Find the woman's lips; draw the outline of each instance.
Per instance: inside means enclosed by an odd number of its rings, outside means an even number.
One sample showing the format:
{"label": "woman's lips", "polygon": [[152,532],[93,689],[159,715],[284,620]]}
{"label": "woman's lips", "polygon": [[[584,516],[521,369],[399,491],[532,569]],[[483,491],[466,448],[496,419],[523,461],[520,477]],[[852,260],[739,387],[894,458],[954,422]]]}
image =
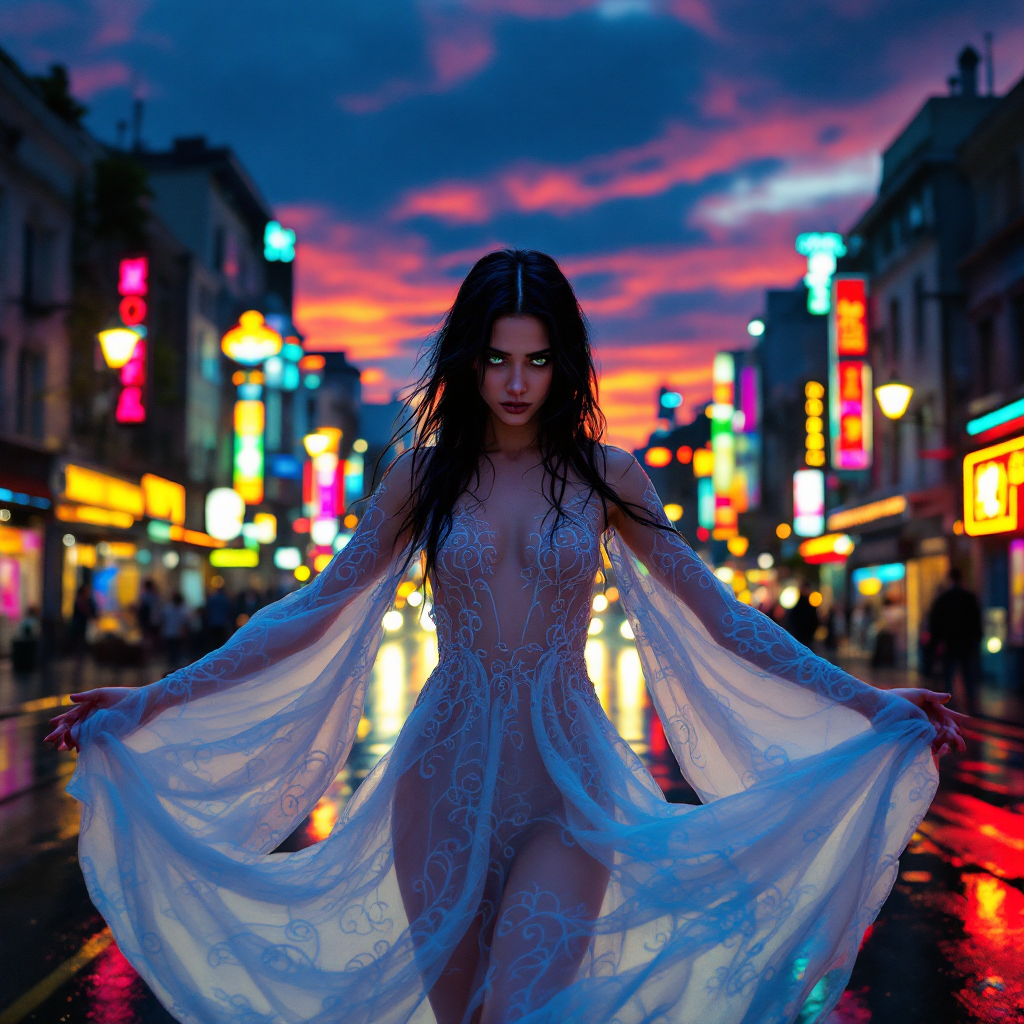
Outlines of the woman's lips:
{"label": "woman's lips", "polygon": [[502,407],[506,409],[509,413],[516,414],[523,412],[530,407],[530,403],[520,402],[502,402]]}

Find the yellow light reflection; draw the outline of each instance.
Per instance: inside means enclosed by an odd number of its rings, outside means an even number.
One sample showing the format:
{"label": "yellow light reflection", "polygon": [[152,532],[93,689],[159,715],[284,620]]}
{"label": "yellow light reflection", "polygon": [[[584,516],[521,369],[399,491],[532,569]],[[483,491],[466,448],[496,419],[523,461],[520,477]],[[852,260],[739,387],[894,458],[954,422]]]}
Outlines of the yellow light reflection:
{"label": "yellow light reflection", "polygon": [[337,820],[338,814],[338,808],[334,801],[325,796],[316,805],[310,815],[309,834],[317,841],[321,841],[329,836]]}
{"label": "yellow light reflection", "polygon": [[607,646],[604,640],[592,638],[586,642],[584,653],[588,675],[594,685],[597,696],[606,714],[610,714],[610,696],[608,684],[607,662],[608,658]]}
{"label": "yellow light reflection", "polygon": [[619,653],[617,661],[617,684],[616,719],[615,724],[620,735],[636,749],[644,739],[645,686],[639,656],[635,648],[627,648]]}
{"label": "yellow light reflection", "polygon": [[394,739],[400,730],[405,718],[406,658],[402,645],[398,642],[390,642],[381,647],[375,667],[377,677],[376,696],[375,734],[378,739]]}

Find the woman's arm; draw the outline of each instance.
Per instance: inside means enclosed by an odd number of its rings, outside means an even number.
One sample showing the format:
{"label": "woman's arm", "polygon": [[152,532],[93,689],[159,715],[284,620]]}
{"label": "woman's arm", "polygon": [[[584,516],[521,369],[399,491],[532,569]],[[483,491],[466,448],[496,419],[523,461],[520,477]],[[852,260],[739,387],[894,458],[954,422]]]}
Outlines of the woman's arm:
{"label": "woman's arm", "polygon": [[72,695],[73,709],[51,720],[54,728],[45,739],[60,749],[78,748],[78,726],[92,711],[113,708],[128,696],[143,704],[135,710],[140,723],[169,708],[237,683],[319,641],[349,602],[378,580],[408,543],[401,530],[412,485],[411,457],[402,457],[390,467],[384,480],[374,494],[351,541],[309,585],[260,610],[218,650],[147,687],[105,687]]}
{"label": "woman's arm", "polygon": [[950,696],[921,689],[883,691],[870,686],[814,654],[761,612],[738,601],[731,590],[721,583],[669,523],[653,486],[636,459],[619,449],[608,449],[608,481],[623,499],[661,524],[660,528],[635,521],[616,507],[609,512],[609,525],[654,577],[688,606],[717,644],[758,668],[799,685],[818,687],[872,720],[896,696],[907,699],[926,713],[938,732],[933,748],[939,754],[947,752],[951,745],[966,749],[956,720],[965,718],[941,706]]}

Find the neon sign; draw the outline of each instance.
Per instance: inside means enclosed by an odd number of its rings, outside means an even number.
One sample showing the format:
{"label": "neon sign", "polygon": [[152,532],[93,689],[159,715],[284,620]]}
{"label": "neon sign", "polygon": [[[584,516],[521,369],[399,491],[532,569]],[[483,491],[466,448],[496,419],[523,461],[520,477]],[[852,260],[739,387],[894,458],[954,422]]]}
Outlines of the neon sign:
{"label": "neon sign", "polygon": [[838,470],[864,470],[871,466],[873,449],[872,371],[868,358],[867,290],[866,277],[845,274],[835,279],[832,285],[833,295],[832,314],[829,319],[830,361],[830,425],[832,437],[832,466]]}
{"label": "neon sign", "polygon": [[823,419],[825,387],[818,382],[810,381],[805,386],[805,463],[809,466],[819,468],[825,465],[825,452],[824,423]]}
{"label": "neon sign", "polygon": [[807,257],[808,263],[808,270],[803,280],[808,289],[808,311],[813,314],[824,315],[830,311],[830,285],[837,266],[837,258],[845,255],[847,251],[841,235],[834,232],[810,232],[800,234],[796,240],[795,246],[798,253]]}
{"label": "neon sign", "polygon": [[234,464],[233,487],[241,496],[246,504],[255,505],[263,502],[264,488],[264,451],[263,434],[265,422],[265,409],[262,400],[238,400],[234,408]]}
{"label": "neon sign", "polygon": [[964,494],[964,530],[970,537],[1017,531],[1020,527],[1020,493],[1024,480],[1024,435],[1006,442],[965,455],[963,466]]}
{"label": "neon sign", "polygon": [[122,297],[119,304],[119,313],[125,326],[132,329],[137,334],[137,339],[126,362],[121,366],[120,373],[121,391],[119,395],[115,413],[116,422],[127,424],[144,422],[146,418],[145,390],[147,379],[147,350],[145,320],[148,311],[145,297],[148,293],[148,257],[142,256],[121,260],[119,266],[118,291]]}
{"label": "neon sign", "polygon": [[796,470],[793,475],[794,511],[793,530],[799,537],[815,537],[823,533],[825,524],[824,511],[824,473],[819,469]]}
{"label": "neon sign", "polygon": [[222,339],[221,349],[231,360],[246,366],[256,366],[281,351],[283,343],[281,336],[277,331],[265,324],[263,315],[254,309],[241,313],[238,326],[226,332]]}
{"label": "neon sign", "polygon": [[264,256],[267,261],[288,263],[294,261],[296,237],[294,230],[284,228],[278,221],[269,221],[265,227],[264,238]]}
{"label": "neon sign", "polygon": [[711,408],[711,442],[714,459],[712,478],[715,498],[714,539],[727,539],[738,534],[737,512],[733,502],[733,486],[735,470],[735,438],[733,432],[733,418],[735,410],[735,363],[732,354],[719,352],[714,358],[712,371],[713,393],[713,404]]}

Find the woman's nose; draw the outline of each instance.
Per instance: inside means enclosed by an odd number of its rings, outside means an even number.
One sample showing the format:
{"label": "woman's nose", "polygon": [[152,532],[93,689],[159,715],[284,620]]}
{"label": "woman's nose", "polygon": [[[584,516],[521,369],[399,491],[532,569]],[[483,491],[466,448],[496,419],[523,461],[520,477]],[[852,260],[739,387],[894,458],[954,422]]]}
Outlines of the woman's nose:
{"label": "woman's nose", "polygon": [[510,393],[519,395],[525,392],[526,388],[525,382],[520,368],[515,367],[509,380],[506,386],[506,390]]}

